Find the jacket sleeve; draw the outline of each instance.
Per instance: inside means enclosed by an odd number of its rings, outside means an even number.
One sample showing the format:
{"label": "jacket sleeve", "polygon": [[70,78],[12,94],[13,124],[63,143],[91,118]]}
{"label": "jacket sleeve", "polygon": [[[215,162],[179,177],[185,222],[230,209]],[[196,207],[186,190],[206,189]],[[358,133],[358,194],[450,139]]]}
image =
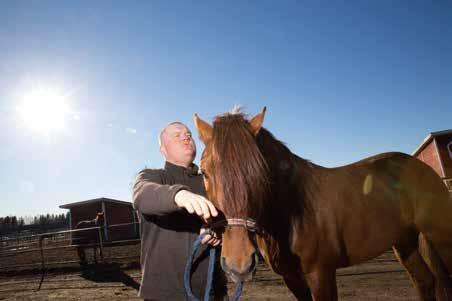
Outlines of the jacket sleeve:
{"label": "jacket sleeve", "polygon": [[166,215],[181,210],[174,201],[174,197],[177,192],[184,189],[189,190],[188,187],[180,184],[170,185],[162,184],[160,173],[156,170],[151,170],[141,170],[136,177],[133,186],[132,197],[133,207],[143,214],[161,216]]}

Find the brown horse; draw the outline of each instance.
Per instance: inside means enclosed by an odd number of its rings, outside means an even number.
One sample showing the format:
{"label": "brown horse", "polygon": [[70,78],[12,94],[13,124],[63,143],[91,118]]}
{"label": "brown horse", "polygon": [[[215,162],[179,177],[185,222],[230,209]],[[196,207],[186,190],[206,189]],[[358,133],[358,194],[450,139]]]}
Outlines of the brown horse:
{"label": "brown horse", "polygon": [[255,267],[255,252],[259,249],[268,265],[277,273],[282,275],[288,287],[299,300],[337,300],[336,269],[364,262],[392,248],[401,264],[405,267],[422,300],[452,300],[452,288],[448,273],[452,267],[452,204],[445,186],[432,169],[422,162],[408,155],[396,152],[380,154],[343,167],[323,168],[295,155],[262,126],[265,110],[248,121],[241,112],[229,113],[216,117],[212,126],[195,115],[195,125],[205,146],[200,165],[204,176],[208,196],[224,214],[228,223],[223,230],[222,267],[235,280],[244,278],[252,273]]}
{"label": "brown horse", "polygon": [[[79,231],[72,232],[72,245],[76,246],[77,252],[81,265],[86,265],[87,263],[85,251],[85,248],[92,247],[93,251],[94,262],[97,264],[97,244],[99,244],[99,230],[95,229],[89,229],[94,227],[102,226],[104,222],[104,212],[98,212],[93,220],[84,220],[77,223],[74,229]],[[88,229],[86,230],[81,230],[82,229]]]}

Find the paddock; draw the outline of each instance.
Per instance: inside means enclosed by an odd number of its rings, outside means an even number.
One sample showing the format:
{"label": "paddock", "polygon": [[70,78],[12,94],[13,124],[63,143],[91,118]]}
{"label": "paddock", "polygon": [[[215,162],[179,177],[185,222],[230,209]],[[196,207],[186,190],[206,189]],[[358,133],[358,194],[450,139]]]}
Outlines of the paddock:
{"label": "paddock", "polygon": [[[90,299],[94,296],[99,299],[128,300],[140,300],[137,296],[137,285],[142,280],[139,268],[139,245],[112,247],[105,249],[105,258],[106,264],[99,269],[92,266],[87,270],[82,270],[78,265],[76,252],[69,249],[61,253],[62,257],[57,260],[57,254],[48,254],[46,258],[53,262],[47,265],[47,273],[40,290],[36,291],[40,281],[39,266],[39,253],[33,253],[28,256],[36,259],[35,265],[17,267],[13,270],[0,269],[0,299],[39,300],[51,298],[71,300]],[[344,269],[338,270],[338,286],[340,300],[354,301],[363,300],[417,300],[416,293],[410,282],[406,273],[393,256],[391,252],[387,252],[377,258],[364,264]],[[244,291],[241,300],[258,300],[291,301],[295,300],[279,276],[270,271],[266,266],[259,264],[253,281],[245,283]],[[233,285],[229,282],[229,290],[233,289]],[[21,260],[19,255],[15,260]]]}
{"label": "paddock", "polygon": [[[70,300],[91,300],[94,295],[97,299],[111,300],[141,300],[136,297],[141,277],[139,266],[140,252],[139,240],[108,242],[102,242],[107,246],[103,250],[103,263],[98,265],[89,264],[85,269],[80,266],[76,250],[71,244],[71,230],[40,234],[2,241],[0,251],[0,300],[39,300],[52,298]],[[340,300],[417,300],[416,293],[410,282],[406,273],[396,260],[392,252],[387,252],[377,258],[364,264],[343,269],[338,271],[338,285]],[[252,281],[246,283],[241,300],[265,300],[284,301],[295,300],[279,276],[272,272],[265,265],[260,264]],[[45,236],[42,242],[45,275],[40,289],[38,290],[42,273],[42,259],[39,246],[39,241],[41,236]],[[88,261],[92,262],[92,250],[87,250]],[[234,288],[230,282],[229,289]]]}
{"label": "paddock", "polygon": [[[141,278],[139,266],[140,252],[139,240],[108,242],[102,242],[107,246],[103,250],[103,263],[97,266],[91,264],[86,268],[81,268],[75,248],[71,244],[71,230],[61,231],[5,240],[0,245],[0,300],[39,300],[51,298],[73,300],[88,300],[95,296],[99,299],[117,299],[140,300],[136,296]],[[407,274],[397,261],[392,253],[388,251],[376,258],[364,264],[338,270],[338,287],[340,300],[418,300],[415,290],[411,284]],[[280,277],[271,271],[265,265],[260,264],[252,281],[246,283],[241,300],[265,300],[284,301],[295,300]],[[45,236],[42,241],[45,275],[40,290],[37,290],[41,281],[42,265],[42,259],[39,246],[39,238]],[[92,262],[92,253],[89,249],[87,253],[88,261]],[[229,283],[229,288],[233,290],[233,285]]]}

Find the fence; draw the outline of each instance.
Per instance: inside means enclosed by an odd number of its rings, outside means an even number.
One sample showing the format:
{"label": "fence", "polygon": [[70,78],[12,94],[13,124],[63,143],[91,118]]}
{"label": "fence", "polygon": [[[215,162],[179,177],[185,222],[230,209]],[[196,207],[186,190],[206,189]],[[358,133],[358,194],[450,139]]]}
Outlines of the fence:
{"label": "fence", "polygon": [[[48,266],[60,266],[66,264],[78,263],[78,260],[74,260],[75,254],[74,250],[79,247],[84,248],[99,248],[101,261],[105,261],[105,248],[118,246],[134,245],[140,242],[139,238],[124,239],[111,241],[106,240],[102,233],[105,227],[97,226],[83,229],[66,230],[26,236],[17,238],[0,240],[0,272],[14,270],[39,268],[44,269]],[[113,230],[123,227],[128,227],[135,226],[139,223],[125,223],[107,226]],[[118,258],[125,259],[139,256],[139,253],[133,256],[123,256]],[[109,259],[113,260],[119,256],[108,256]],[[96,240],[92,239],[93,232],[96,233]],[[87,244],[86,237],[91,238]],[[75,234],[87,234],[85,235],[73,235]],[[83,243],[78,243],[81,239]]]}

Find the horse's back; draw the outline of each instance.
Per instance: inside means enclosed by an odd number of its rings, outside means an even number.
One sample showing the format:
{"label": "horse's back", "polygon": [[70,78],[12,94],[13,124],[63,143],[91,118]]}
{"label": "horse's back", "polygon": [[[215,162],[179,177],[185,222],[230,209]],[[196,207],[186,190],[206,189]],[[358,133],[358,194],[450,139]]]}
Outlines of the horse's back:
{"label": "horse's back", "polygon": [[76,224],[75,228],[76,230],[80,230],[82,231],[76,231],[72,233],[72,244],[76,245],[93,243],[97,241],[97,237],[98,233],[99,232],[94,229],[90,230],[82,230],[80,229],[85,229],[98,226],[97,225],[95,220],[84,220],[86,221],[81,221]]}
{"label": "horse's back", "polygon": [[86,221],[81,221],[76,224],[75,228],[78,229],[82,229],[96,226],[95,220],[90,220],[88,221],[84,220]]}
{"label": "horse's back", "polygon": [[443,240],[448,241],[452,240],[452,202],[449,198],[448,191],[439,176],[427,165],[421,161],[407,154],[392,152],[379,154],[342,167],[326,170],[330,175],[326,186],[330,189],[325,193],[333,200],[334,210],[338,214],[348,252],[350,263],[357,263],[370,258],[389,248],[399,240],[410,228],[425,233],[434,243]]}
{"label": "horse's back", "polygon": [[423,162],[407,154],[398,152],[389,152],[372,156],[345,167],[350,169],[352,174],[356,170],[362,170],[356,174],[364,173],[367,176],[371,176],[379,180],[384,184],[405,193],[404,196],[416,198],[416,200],[427,199],[449,199],[448,192],[441,179],[431,167]]}
{"label": "horse's back", "polygon": [[[410,221],[420,227],[427,222],[437,224],[447,221],[448,225],[452,216],[452,201],[449,196],[449,192],[441,179],[431,167],[423,162],[407,154],[395,152],[389,152],[376,155],[357,162],[353,165],[350,165],[352,169],[361,170],[356,174],[364,176],[362,191],[363,195],[375,193],[377,197],[383,200],[387,200],[399,205],[403,209],[410,210]],[[447,229],[452,229],[449,225]]]}

